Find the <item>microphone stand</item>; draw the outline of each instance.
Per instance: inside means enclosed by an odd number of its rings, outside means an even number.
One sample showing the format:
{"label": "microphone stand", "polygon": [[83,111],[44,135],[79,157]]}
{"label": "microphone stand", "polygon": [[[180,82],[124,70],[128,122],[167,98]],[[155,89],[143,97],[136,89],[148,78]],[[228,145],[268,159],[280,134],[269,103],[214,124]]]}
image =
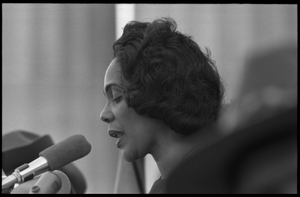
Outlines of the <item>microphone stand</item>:
{"label": "microphone stand", "polygon": [[[135,172],[135,176],[137,181],[138,187],[141,194],[145,194],[145,192],[142,179],[140,171],[139,171],[137,162],[132,162],[134,171]],[[143,168],[144,166],[144,160],[142,158],[141,163]]]}

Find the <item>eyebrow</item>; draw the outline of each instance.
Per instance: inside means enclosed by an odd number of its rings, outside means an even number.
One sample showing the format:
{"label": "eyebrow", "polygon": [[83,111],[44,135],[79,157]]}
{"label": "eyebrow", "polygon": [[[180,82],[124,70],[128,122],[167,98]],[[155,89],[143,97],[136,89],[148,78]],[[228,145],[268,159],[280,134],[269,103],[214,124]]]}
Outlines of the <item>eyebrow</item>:
{"label": "eyebrow", "polygon": [[106,85],[104,91],[103,89],[103,94],[106,95],[106,94],[109,90],[110,88],[111,90],[111,87],[115,86],[122,89],[124,88],[118,84],[114,83],[109,83],[111,84]]}

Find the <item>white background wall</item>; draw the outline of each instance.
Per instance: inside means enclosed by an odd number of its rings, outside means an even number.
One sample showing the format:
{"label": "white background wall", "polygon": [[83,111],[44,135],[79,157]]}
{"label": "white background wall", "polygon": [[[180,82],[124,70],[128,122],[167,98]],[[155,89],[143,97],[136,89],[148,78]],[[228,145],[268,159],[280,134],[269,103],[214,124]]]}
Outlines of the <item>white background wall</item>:
{"label": "white background wall", "polygon": [[83,134],[92,145],[91,153],[85,157],[74,162],[81,170],[87,179],[88,193],[112,193],[116,174],[118,151],[115,146],[115,141],[107,133],[107,125],[99,119],[99,115],[106,102],[103,92],[103,79],[106,69],[112,57],[112,44],[115,39],[115,10],[114,5],[73,4],[2,4],[2,11],[2,50],[2,124],[2,134],[18,129],[26,130],[40,134],[50,134],[54,142],[58,142],[70,136],[78,133]]}

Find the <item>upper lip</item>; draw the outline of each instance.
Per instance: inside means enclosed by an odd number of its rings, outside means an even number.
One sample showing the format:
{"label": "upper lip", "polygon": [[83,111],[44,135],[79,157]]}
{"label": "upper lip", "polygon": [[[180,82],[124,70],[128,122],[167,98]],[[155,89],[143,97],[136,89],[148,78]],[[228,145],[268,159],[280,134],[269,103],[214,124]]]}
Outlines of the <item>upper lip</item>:
{"label": "upper lip", "polygon": [[109,130],[108,132],[111,137],[118,138],[123,137],[121,136],[125,133],[124,132],[116,130]]}

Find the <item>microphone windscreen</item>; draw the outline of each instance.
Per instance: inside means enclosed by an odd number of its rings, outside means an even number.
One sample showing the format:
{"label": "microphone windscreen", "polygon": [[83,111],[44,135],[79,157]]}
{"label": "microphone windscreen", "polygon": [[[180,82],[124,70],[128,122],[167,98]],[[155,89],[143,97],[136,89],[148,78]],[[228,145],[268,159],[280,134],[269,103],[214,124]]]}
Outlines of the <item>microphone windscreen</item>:
{"label": "microphone windscreen", "polygon": [[83,135],[78,134],[70,137],[40,152],[39,155],[43,157],[47,160],[50,170],[55,170],[64,166],[70,163],[87,155],[91,150],[91,146],[90,144]]}

